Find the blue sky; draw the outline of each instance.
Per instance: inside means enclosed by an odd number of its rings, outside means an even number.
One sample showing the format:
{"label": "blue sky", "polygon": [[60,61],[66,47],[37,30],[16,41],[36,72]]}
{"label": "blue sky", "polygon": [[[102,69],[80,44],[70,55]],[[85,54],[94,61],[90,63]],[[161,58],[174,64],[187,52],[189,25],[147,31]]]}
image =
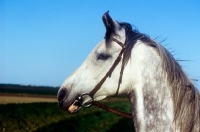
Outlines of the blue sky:
{"label": "blue sky", "polygon": [[[191,78],[200,80],[200,23],[200,0],[194,0],[189,1],[184,0],[180,1],[169,0],[165,1],[157,0],[136,1],[136,0],[117,1],[107,0],[91,1],[87,0],[83,1],[47,0],[0,0],[0,83],[28,84],[35,85],[59,86],[74,70],[78,68],[98,42],[102,40],[105,33],[105,29],[101,19],[103,14],[108,10],[110,11],[110,15],[119,22],[128,22],[136,26],[140,32],[147,34],[152,38],[159,36],[161,37],[157,41],[167,40],[162,43],[166,48],[174,54],[176,59],[189,60],[189,61],[180,62],[183,68],[189,76]],[[194,82],[200,89],[200,81]]]}

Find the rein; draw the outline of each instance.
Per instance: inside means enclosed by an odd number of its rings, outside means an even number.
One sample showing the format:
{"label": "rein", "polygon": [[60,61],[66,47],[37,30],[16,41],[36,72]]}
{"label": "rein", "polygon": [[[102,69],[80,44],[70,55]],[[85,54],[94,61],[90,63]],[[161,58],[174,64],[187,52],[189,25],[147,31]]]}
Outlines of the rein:
{"label": "rein", "polygon": [[[75,101],[76,104],[79,105],[80,105],[86,108],[91,107],[89,106],[93,105],[97,107],[101,108],[105,110],[125,117],[128,118],[132,119],[132,115],[131,114],[120,111],[113,108],[108,107],[96,101],[94,101],[93,97],[95,93],[99,90],[107,78],[107,77],[111,77],[111,75],[115,68],[119,63],[121,60],[123,54],[124,56],[124,54],[126,47],[125,45],[116,39],[113,38],[113,42],[114,41],[122,47],[122,48],[118,56],[109,70],[106,74],[101,80],[94,88],[90,93],[85,93],[79,96]],[[120,85],[122,81],[122,77],[124,68],[124,64],[123,62],[125,61],[122,61],[122,64],[119,78],[117,91],[116,92],[114,96],[118,95],[118,90],[119,92]],[[88,103],[84,104],[82,104],[84,96],[88,96],[90,97],[92,101]],[[124,57],[123,58],[124,60]]]}

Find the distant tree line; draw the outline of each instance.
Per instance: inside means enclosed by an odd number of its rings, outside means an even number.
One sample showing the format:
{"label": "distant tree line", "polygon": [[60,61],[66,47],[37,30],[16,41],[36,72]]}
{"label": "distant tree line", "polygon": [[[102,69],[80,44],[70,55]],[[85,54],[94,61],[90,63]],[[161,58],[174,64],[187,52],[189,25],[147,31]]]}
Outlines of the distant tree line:
{"label": "distant tree line", "polygon": [[0,84],[0,93],[5,93],[20,94],[27,94],[42,95],[57,95],[57,94],[59,87],[58,85],[58,87],[44,86],[39,86],[27,85],[11,84]]}

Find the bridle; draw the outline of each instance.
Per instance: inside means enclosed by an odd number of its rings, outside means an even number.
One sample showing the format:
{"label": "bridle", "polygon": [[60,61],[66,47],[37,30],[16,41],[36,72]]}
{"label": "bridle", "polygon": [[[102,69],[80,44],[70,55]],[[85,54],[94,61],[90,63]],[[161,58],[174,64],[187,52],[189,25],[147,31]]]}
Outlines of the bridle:
{"label": "bridle", "polygon": [[[111,77],[111,75],[115,68],[119,63],[121,61],[122,57],[124,54],[126,49],[126,45],[125,45],[116,39],[114,37],[113,40],[114,41],[122,47],[122,48],[118,56],[109,70],[106,74],[101,80],[94,88],[90,93],[84,93],[77,97],[74,103],[75,105],[82,106],[86,108],[91,107],[89,106],[93,105],[108,111],[125,117],[127,118],[131,118],[132,120],[132,116],[131,114],[120,111],[113,108],[108,107],[96,101],[94,101],[93,97],[95,93],[99,90],[107,78],[107,77]],[[120,85],[122,81],[122,77],[125,64],[124,61],[125,57],[123,57],[121,69],[118,83],[118,87],[116,92],[114,96],[118,95],[118,90],[119,92]],[[88,103],[83,104],[84,97],[88,97],[91,98],[91,101]]]}

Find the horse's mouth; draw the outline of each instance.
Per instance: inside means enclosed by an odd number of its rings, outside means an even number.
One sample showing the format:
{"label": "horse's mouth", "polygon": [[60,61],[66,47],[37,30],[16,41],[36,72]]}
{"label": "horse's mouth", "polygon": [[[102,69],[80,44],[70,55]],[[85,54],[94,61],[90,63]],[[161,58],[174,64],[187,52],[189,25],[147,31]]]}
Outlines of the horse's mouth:
{"label": "horse's mouth", "polygon": [[75,99],[74,103],[69,106],[68,111],[69,113],[74,114],[78,112],[80,110],[81,106],[79,104],[78,106],[76,101]]}

